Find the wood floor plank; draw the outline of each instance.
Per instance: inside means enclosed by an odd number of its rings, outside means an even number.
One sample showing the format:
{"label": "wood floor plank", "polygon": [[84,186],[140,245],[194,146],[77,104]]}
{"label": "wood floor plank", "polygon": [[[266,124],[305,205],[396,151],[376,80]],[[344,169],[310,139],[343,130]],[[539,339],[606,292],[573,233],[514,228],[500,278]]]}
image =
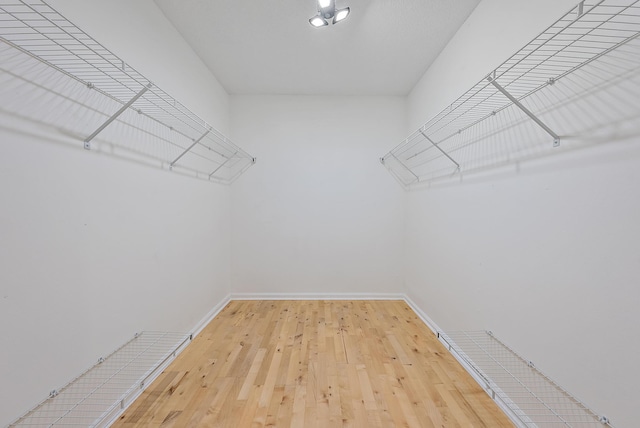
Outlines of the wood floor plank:
{"label": "wood floor plank", "polygon": [[125,412],[113,427],[364,427],[512,427],[511,422],[455,360],[414,312],[403,301],[234,301],[229,303],[156,380]]}

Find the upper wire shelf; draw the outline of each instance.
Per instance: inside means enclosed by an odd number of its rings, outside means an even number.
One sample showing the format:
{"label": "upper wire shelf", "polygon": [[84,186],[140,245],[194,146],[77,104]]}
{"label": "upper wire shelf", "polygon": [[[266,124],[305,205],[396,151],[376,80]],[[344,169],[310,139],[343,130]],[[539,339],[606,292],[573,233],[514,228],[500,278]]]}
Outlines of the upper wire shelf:
{"label": "upper wire shelf", "polygon": [[637,0],[605,0],[601,1],[582,1],[538,36],[384,156],[380,160],[406,188],[466,172],[500,165],[550,153],[555,147],[574,148],[577,140],[589,141],[636,132],[640,111],[640,30],[640,7]]}
{"label": "upper wire shelf", "polygon": [[73,24],[42,0],[0,0],[0,53],[0,94],[3,100],[1,111],[22,119],[35,120],[60,129],[84,140],[84,147],[90,150],[108,142],[112,151],[126,152],[142,158],[152,158],[163,166],[203,178],[229,184],[254,163],[255,159],[226,137]]}

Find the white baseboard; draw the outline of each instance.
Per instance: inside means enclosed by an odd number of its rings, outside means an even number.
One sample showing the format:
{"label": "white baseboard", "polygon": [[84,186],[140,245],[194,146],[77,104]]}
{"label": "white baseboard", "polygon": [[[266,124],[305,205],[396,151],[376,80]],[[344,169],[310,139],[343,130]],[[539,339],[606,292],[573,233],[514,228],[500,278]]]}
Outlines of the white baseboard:
{"label": "white baseboard", "polygon": [[194,338],[209,324],[228,303],[232,300],[231,294],[228,294],[209,311],[194,327],[191,331],[192,338]]}
{"label": "white baseboard", "polygon": [[232,293],[229,300],[404,300],[405,296],[399,293]]}
{"label": "white baseboard", "polygon": [[417,305],[413,300],[406,295],[404,295],[403,299],[407,304],[418,316],[433,332],[436,336],[440,331],[442,331],[434,321],[419,307]]}

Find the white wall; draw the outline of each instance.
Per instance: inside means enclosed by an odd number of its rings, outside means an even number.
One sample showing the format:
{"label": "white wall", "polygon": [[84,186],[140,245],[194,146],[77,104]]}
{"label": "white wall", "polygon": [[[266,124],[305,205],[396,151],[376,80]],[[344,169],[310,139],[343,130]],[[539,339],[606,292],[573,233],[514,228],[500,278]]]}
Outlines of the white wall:
{"label": "white wall", "polygon": [[[636,328],[640,323],[640,292],[637,287],[640,276],[640,202],[636,186],[640,181],[640,142],[637,137],[521,164],[519,172],[509,169],[480,176],[466,176],[462,182],[451,182],[409,193],[407,202],[406,279],[409,296],[444,330],[491,330],[545,372],[600,413],[606,414],[617,427],[638,425],[635,408],[640,399],[636,383],[640,376],[636,358],[640,351],[640,336]],[[484,0],[409,96],[409,130],[414,130],[573,6],[573,2]]]}
{"label": "white wall", "polygon": [[232,185],[232,287],[235,292],[325,293],[348,292],[369,293],[402,291],[402,276],[404,194],[377,159],[388,147],[401,139],[406,128],[404,98],[398,97],[235,96],[231,96],[232,135],[259,159],[251,171]]}
{"label": "white wall", "polygon": [[[71,379],[141,330],[188,331],[229,292],[230,188],[83,149],[82,142],[46,127],[21,123],[12,117],[0,116],[0,301],[0,424],[4,425]],[[56,1],[51,3],[158,84],[168,83],[166,90],[220,129],[228,129],[228,97],[192,51],[182,50],[184,43],[151,1]],[[33,105],[33,115],[44,114],[48,105]]]}

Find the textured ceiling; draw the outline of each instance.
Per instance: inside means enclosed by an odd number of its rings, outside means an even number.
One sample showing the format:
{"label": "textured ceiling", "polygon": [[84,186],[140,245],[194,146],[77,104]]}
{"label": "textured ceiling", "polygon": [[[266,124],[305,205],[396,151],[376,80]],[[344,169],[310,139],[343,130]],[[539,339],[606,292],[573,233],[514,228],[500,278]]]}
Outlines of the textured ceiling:
{"label": "textured ceiling", "polygon": [[315,0],[154,0],[160,8],[230,94],[310,94],[333,95],[406,95],[416,83],[479,2],[474,0],[335,0],[338,8],[349,6],[352,14],[344,21],[334,26],[312,28],[307,20],[317,12]]}

